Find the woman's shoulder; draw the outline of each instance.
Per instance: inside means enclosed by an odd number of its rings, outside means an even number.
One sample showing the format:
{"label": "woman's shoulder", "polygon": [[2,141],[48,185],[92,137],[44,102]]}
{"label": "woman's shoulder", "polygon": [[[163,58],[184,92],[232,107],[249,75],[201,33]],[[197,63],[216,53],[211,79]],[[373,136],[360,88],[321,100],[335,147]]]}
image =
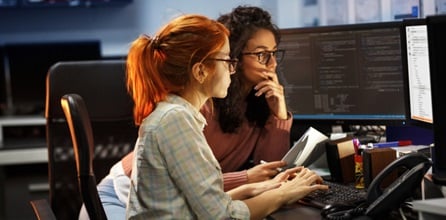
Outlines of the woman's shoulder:
{"label": "woman's shoulder", "polygon": [[[164,102],[159,102],[154,110],[143,120],[142,125],[142,126],[147,127],[148,125],[153,126],[160,124],[160,122],[175,116],[176,115],[181,114],[181,112],[185,112],[185,108],[182,106],[178,104],[170,103],[166,102],[162,101]],[[168,117],[165,116],[170,116]]]}

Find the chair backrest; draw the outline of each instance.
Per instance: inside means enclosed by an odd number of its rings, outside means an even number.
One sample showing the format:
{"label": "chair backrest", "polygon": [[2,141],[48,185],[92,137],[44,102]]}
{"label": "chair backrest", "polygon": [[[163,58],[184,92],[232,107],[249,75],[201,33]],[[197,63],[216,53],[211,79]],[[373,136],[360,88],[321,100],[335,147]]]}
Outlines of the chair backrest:
{"label": "chair backrest", "polygon": [[88,214],[91,220],[98,220],[107,219],[96,187],[96,178],[93,170],[94,144],[94,140],[89,115],[82,97],[76,94],[67,94],[62,97],[61,101],[61,105],[65,115],[69,128],[73,145],[75,161],[76,161],[76,167],[80,192]]}
{"label": "chair backrest", "polygon": [[60,103],[62,96],[66,94],[75,93],[83,97],[88,111],[94,138],[94,172],[97,182],[107,175],[112,165],[133,149],[137,136],[137,129],[133,121],[133,102],[126,89],[125,82],[125,60],[99,60],[97,61],[84,61],[60,62],[52,66],[48,72],[47,79],[45,115],[46,119],[46,131],[48,150],[48,162],[50,191],[49,196],[50,204],[58,219],[77,219],[82,202],[78,187],[76,169],[72,143],[67,123]]}
{"label": "chair backrest", "polygon": [[48,203],[49,202],[45,199],[38,199],[34,200],[31,200],[30,203],[32,207],[34,213],[37,220],[56,220],[56,218],[53,211]]}

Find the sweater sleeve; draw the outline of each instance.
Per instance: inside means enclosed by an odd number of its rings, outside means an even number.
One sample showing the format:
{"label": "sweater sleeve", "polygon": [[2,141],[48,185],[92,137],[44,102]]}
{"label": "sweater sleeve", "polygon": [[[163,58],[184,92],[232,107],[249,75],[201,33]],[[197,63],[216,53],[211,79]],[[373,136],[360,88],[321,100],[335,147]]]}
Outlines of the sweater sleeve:
{"label": "sweater sleeve", "polygon": [[223,173],[224,189],[225,192],[244,184],[247,183],[248,179],[247,178],[247,171],[245,170],[242,171],[234,172]]}

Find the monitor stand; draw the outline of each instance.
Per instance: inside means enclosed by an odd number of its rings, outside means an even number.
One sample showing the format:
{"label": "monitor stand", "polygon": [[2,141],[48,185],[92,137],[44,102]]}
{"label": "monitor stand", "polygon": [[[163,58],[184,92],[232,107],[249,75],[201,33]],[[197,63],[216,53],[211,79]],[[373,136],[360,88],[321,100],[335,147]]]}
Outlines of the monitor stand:
{"label": "monitor stand", "polygon": [[435,184],[443,186],[446,186],[446,173],[439,173],[437,172],[432,174],[432,179]]}

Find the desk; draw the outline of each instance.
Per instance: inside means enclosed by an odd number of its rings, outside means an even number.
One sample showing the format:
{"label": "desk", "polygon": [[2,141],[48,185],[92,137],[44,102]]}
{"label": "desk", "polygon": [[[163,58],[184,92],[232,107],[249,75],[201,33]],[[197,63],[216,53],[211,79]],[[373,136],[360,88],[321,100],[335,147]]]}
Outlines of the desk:
{"label": "desk", "polygon": [[446,198],[435,198],[437,199],[418,200],[413,202],[413,209],[418,211],[419,213],[419,219],[422,220],[436,220],[445,219],[446,217]]}
{"label": "desk", "polygon": [[[3,135],[3,127],[13,126],[44,126],[46,122],[45,118],[42,116],[5,116],[0,118],[0,166],[9,165],[15,165],[35,163],[48,163],[48,156],[46,142],[44,137],[38,139],[32,138],[19,138],[19,141],[13,141],[9,140],[9,147],[5,142],[5,138]],[[31,140],[24,140],[29,139]]]}
{"label": "desk", "polygon": [[47,169],[41,169],[47,167],[48,159],[48,155],[45,137],[43,132],[39,135],[33,136],[25,135],[22,137],[18,135],[5,135],[7,129],[14,129],[15,132],[17,127],[36,127],[39,131],[43,130],[47,120],[41,115],[30,116],[0,116],[0,219],[28,219],[33,215],[28,201],[34,198],[48,198],[48,178]]}
{"label": "desk", "polygon": [[[0,149],[0,219],[29,219],[32,215],[31,209],[28,201],[37,198],[48,198],[48,193],[49,189],[47,169],[42,171],[42,167],[47,167],[48,159],[47,146],[36,148],[12,149]],[[11,170],[18,172],[12,174]],[[20,168],[25,165],[27,166],[24,168]]]}
{"label": "desk", "polygon": [[[311,207],[298,204],[290,206],[280,209],[265,219],[268,220],[294,220],[298,219],[307,220],[321,220],[325,219],[321,215],[321,210],[316,208]],[[395,211],[395,212],[390,213],[383,219],[388,220],[404,220],[401,217],[399,212]],[[358,220],[372,220],[372,217],[364,216],[358,216],[353,219]],[[408,219],[414,219],[409,217],[408,217]],[[429,218],[424,220],[430,220]]]}
{"label": "desk", "polygon": [[0,150],[0,166],[7,165],[18,165],[22,164],[39,163],[47,163],[48,161],[48,155],[46,146],[44,147],[38,148],[16,149]]}
{"label": "desk", "polygon": [[0,117],[0,148],[3,148],[4,137],[3,134],[3,127],[12,126],[42,126],[46,124],[46,119],[42,116],[2,116],[4,117]]}
{"label": "desk", "polygon": [[322,218],[321,213],[320,215],[321,210],[313,207],[301,205],[299,204],[293,204],[295,205],[290,205],[282,208],[277,211],[271,215],[266,219],[283,220],[293,220],[297,219],[312,220],[321,220]]}
{"label": "desk", "polygon": [[[445,219],[446,215],[446,198],[437,198],[437,196],[440,196],[437,191],[439,187],[435,185],[429,180],[425,178],[421,188],[424,192],[427,197],[435,196],[435,199],[417,200],[413,201],[413,211],[407,211],[406,209],[405,214],[408,219],[413,219],[417,214],[420,220],[436,220]],[[313,207],[301,205],[297,203],[292,205],[284,207],[280,209],[271,215],[266,219],[273,220],[289,220],[293,219],[314,220],[319,220],[323,219],[321,215],[321,210]],[[384,219],[395,219],[399,220],[403,219],[398,211],[393,211]],[[370,219],[370,217],[358,217],[358,219]]]}

